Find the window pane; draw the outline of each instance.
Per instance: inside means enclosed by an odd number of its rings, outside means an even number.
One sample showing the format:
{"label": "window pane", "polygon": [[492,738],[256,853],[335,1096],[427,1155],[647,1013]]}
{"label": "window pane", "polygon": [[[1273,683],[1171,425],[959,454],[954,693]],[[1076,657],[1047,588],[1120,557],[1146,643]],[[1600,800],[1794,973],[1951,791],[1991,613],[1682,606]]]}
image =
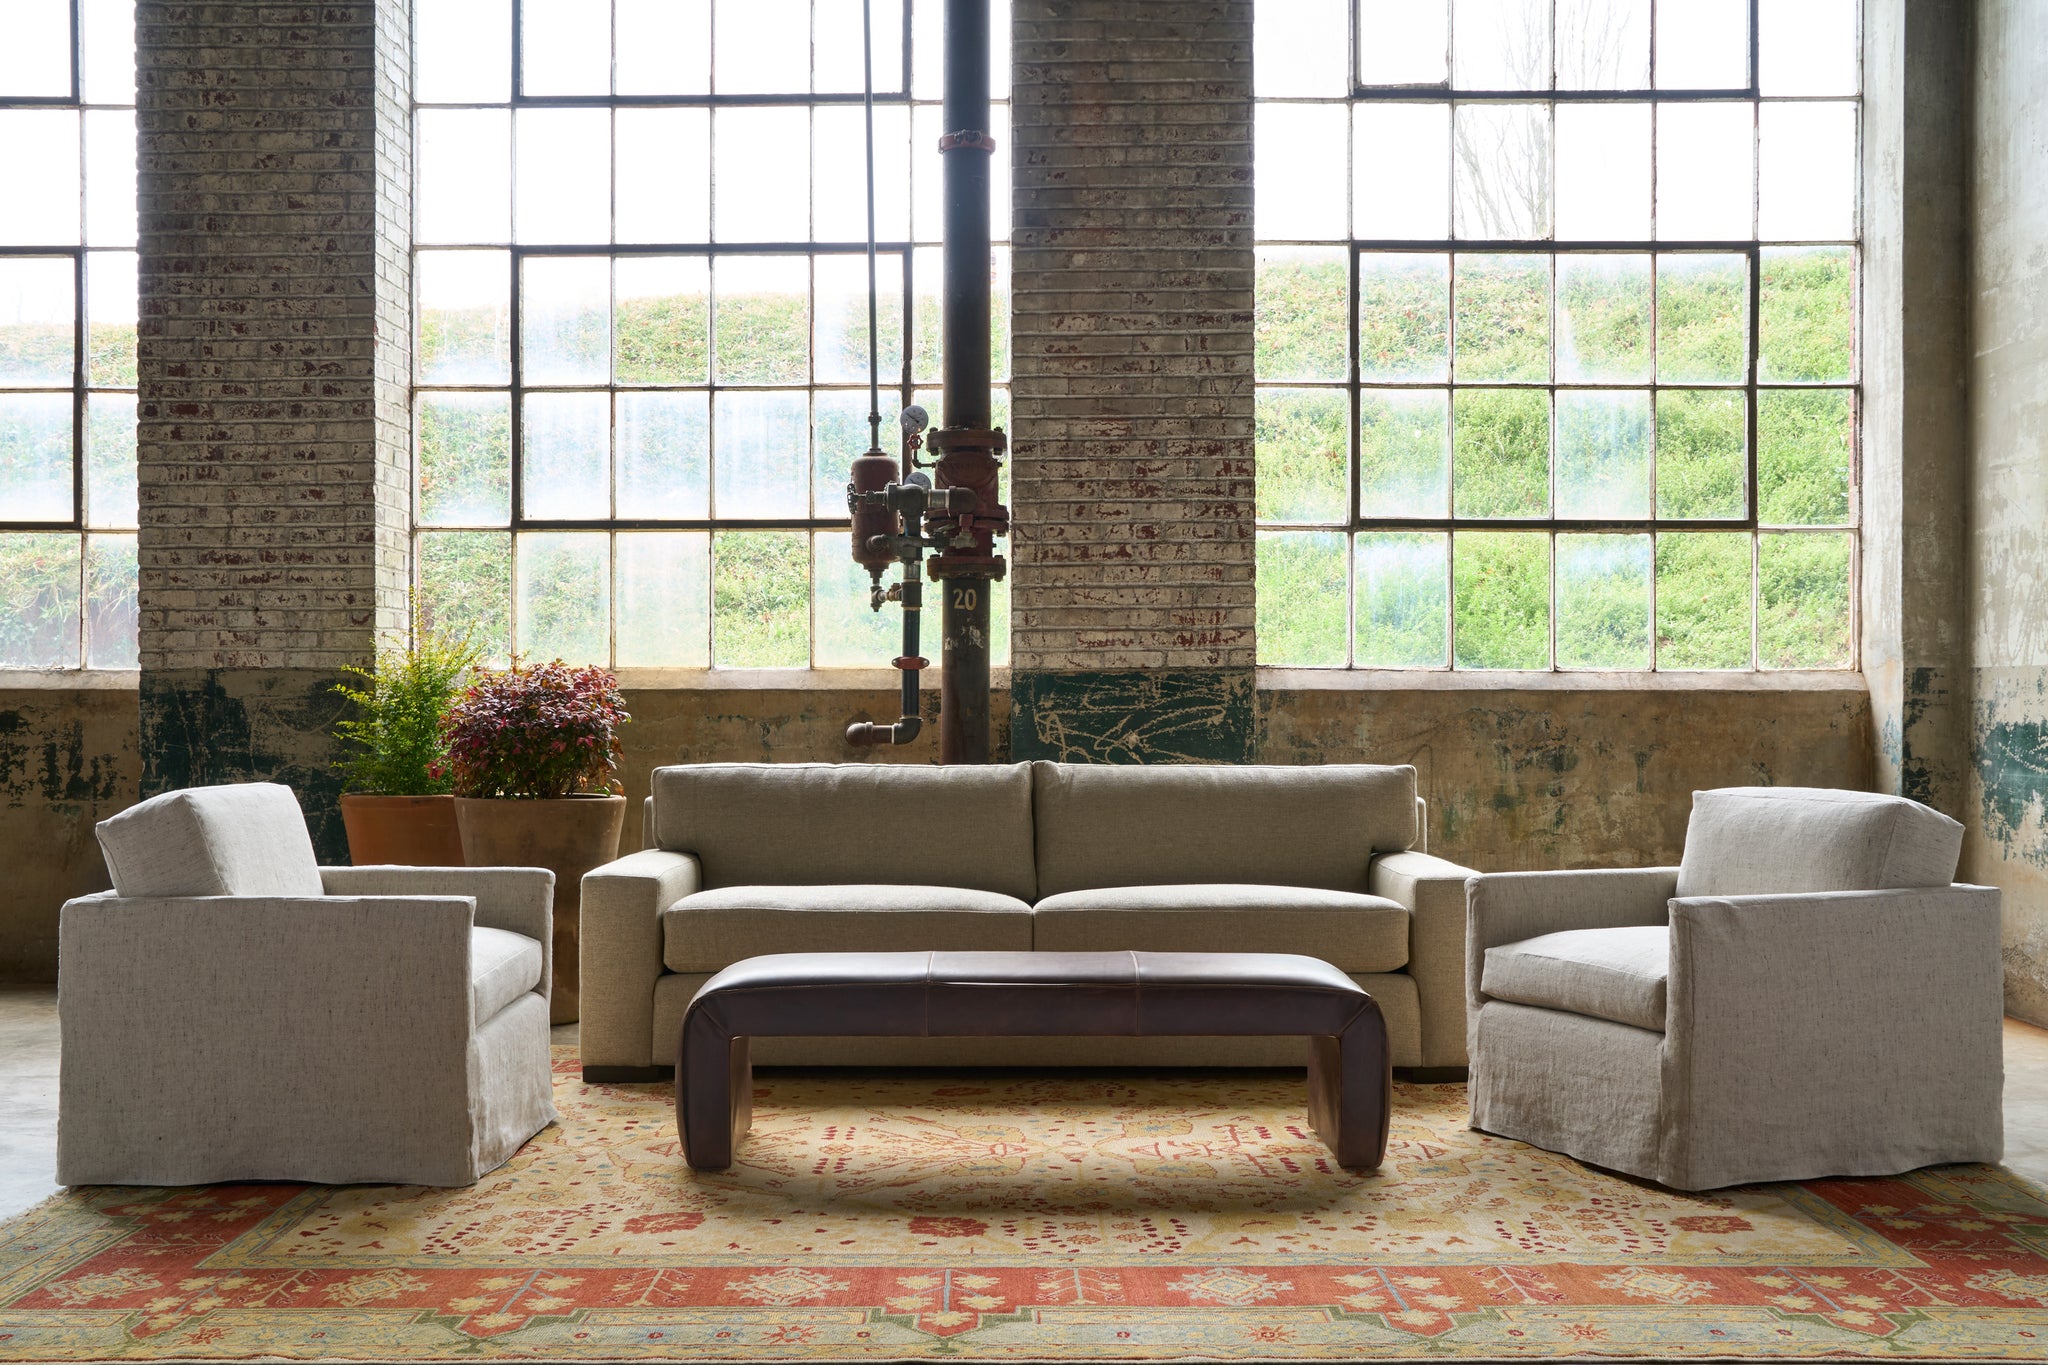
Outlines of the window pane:
{"label": "window pane", "polygon": [[1766,533],[1758,537],[1758,663],[1764,669],[1846,667],[1851,663],[1850,631],[1851,537],[1845,533]]}
{"label": "window pane", "polygon": [[1557,443],[1556,514],[1562,517],[1611,519],[1649,517],[1651,506],[1651,396],[1646,390],[1610,392],[1594,391],[1561,391],[1556,396]]}
{"label": "window pane", "polygon": [[75,668],[79,666],[81,542],[78,534],[66,533],[0,533],[0,593],[10,608],[0,615],[0,667]]}
{"label": "window pane", "polygon": [[1451,112],[1449,104],[1424,103],[1360,104],[1354,105],[1353,220],[1356,236],[1368,239],[1433,239],[1449,236],[1451,196]]}
{"label": "window pane", "polygon": [[[812,89],[827,93],[859,93],[864,87],[862,5],[848,0],[823,0],[814,7],[815,32],[812,44],[814,67]],[[873,0],[870,30],[872,36],[873,88],[878,94],[903,90],[902,31],[904,0]],[[991,34],[1002,59],[1008,56],[1007,25]],[[992,29],[1004,16],[991,12]]]}
{"label": "window pane", "polygon": [[527,384],[601,384],[607,381],[610,350],[610,262],[603,257],[535,258],[524,261],[522,303],[522,376]]}
{"label": "window pane", "polygon": [[135,669],[139,663],[138,560],[137,537],[133,534],[105,535],[88,536],[86,554],[86,608],[87,668]]}
{"label": "window pane", "polygon": [[1443,381],[1449,376],[1450,269],[1447,256],[1367,253],[1359,257],[1359,373],[1364,381],[1422,382]]}
{"label": "window pane", "polygon": [[[848,515],[845,489],[849,481],[851,460],[870,449],[869,396],[864,390],[818,391],[813,396],[813,441],[812,516],[839,517]],[[895,392],[885,386],[880,396],[882,421],[881,438],[883,453],[897,459],[899,450],[898,415],[902,407]],[[995,424],[1003,424],[999,414]]]}
{"label": "window pane", "polygon": [[1363,517],[1442,517],[1449,512],[1450,468],[1449,395],[1443,390],[1366,390],[1359,397],[1359,515]]}
{"label": "window pane", "polygon": [[708,382],[709,364],[710,267],[707,257],[619,258],[615,264],[614,366],[617,383],[700,384]]}
{"label": "window pane", "polygon": [[73,381],[76,342],[75,335],[76,283],[73,259],[66,257],[0,257],[0,388],[71,386]]}
{"label": "window pane", "polygon": [[809,662],[809,537],[798,531],[733,531],[714,534],[712,544],[713,659],[715,666],[727,668],[804,668]]}
{"label": "window pane", "polygon": [[811,32],[809,0],[714,0],[714,87],[720,94],[793,94],[809,90]]}
{"label": "window pane", "polygon": [[502,243],[510,239],[511,127],[509,110],[420,110],[416,117],[419,145],[415,195],[418,240],[423,243]]}
{"label": "window pane", "polygon": [[596,244],[611,240],[611,115],[608,110],[573,108],[524,108],[516,114],[517,199],[516,238],[523,243]]}
{"label": "window pane", "polygon": [[[938,384],[942,376],[943,352],[942,302],[943,256],[939,248],[920,248],[912,253],[912,315],[913,375],[918,383]],[[937,422],[939,408],[928,405]]]}
{"label": "window pane", "polygon": [[415,255],[419,382],[427,384],[503,384],[510,378],[510,254],[502,251],[421,251]]}
{"label": "window pane", "polygon": [[1665,669],[1747,669],[1751,664],[1752,538],[1746,533],[1665,533],[1657,536],[1657,667]]}
{"label": "window pane", "polygon": [[1255,483],[1258,519],[1265,522],[1339,522],[1346,518],[1349,401],[1343,389],[1259,389],[1257,396]]}
{"label": "window pane", "polygon": [[510,91],[512,0],[413,0],[414,97],[422,103],[494,103],[507,101]]}
{"label": "window pane", "polygon": [[1650,87],[1650,0],[1558,0],[1556,12],[1557,86],[1563,89],[1637,90]]}
{"label": "window pane", "polygon": [[1748,83],[1748,0],[1656,0],[1656,85],[1664,89],[1720,89],[1745,87]]}
{"label": "window pane", "polygon": [[1560,105],[1555,112],[1557,149],[1556,192],[1557,236],[1561,239],[1617,241],[1650,237],[1652,197],[1652,113],[1649,104]]}
{"label": "window pane", "polygon": [[93,246],[134,246],[137,238],[137,155],[136,116],[133,110],[92,110],[85,114],[86,157],[85,208],[85,240]]}
{"label": "window pane", "polygon": [[1471,90],[1532,90],[1552,87],[1550,0],[1458,0],[1452,7],[1452,75],[1455,88]]}
{"label": "window pane", "polygon": [[487,662],[501,665],[510,657],[511,536],[504,532],[426,532],[417,537],[419,595],[423,621],[429,628],[471,633],[472,640],[485,651]]}
{"label": "window pane", "polygon": [[[867,239],[866,154],[863,112],[859,106],[824,107],[814,109],[813,199],[815,241],[863,242]],[[910,238],[910,111],[903,106],[880,106],[874,110],[876,167],[876,233],[878,241],[901,241]],[[992,208],[1007,201],[1007,181],[993,178]]]}
{"label": "window pane", "polygon": [[1356,622],[1354,665],[1361,667],[1443,667],[1448,661],[1448,610],[1447,537],[1441,533],[1365,533],[1354,538]]}
{"label": "window pane", "polygon": [[0,109],[0,184],[8,188],[0,198],[0,246],[54,246],[76,244],[80,239],[80,114],[67,109]]}
{"label": "window pane", "polygon": [[34,521],[69,522],[73,515],[73,396],[68,393],[0,393],[0,521]]}
{"label": "window pane", "polygon": [[522,90],[525,95],[600,95],[609,93],[612,51],[609,6],[593,6],[586,0],[522,0],[520,7],[522,26]]}
{"label": "window pane", "polygon": [[134,0],[83,0],[79,7],[83,55],[81,71],[82,92],[87,102],[107,104],[133,104],[136,97],[135,31],[136,17]]}
{"label": "window pane", "polygon": [[72,89],[71,27],[69,0],[10,0],[6,15],[7,42],[0,44],[0,98],[26,98],[69,97]]}
{"label": "window pane", "polygon": [[657,533],[620,533],[616,538],[617,643],[616,662],[619,667],[705,668],[710,665],[709,612],[709,532],[661,532]]}
{"label": "window pane", "polygon": [[1763,250],[1760,310],[1760,379],[1776,382],[1821,382],[1849,380],[1853,372],[1854,310],[1853,306],[1854,260],[1852,250],[1845,248],[1768,249]]}
{"label": "window pane", "polygon": [[1544,256],[1463,254],[1456,258],[1456,378],[1462,382],[1503,381],[1542,381],[1550,378],[1550,259]]}
{"label": "window pane", "polygon": [[1657,262],[1657,367],[1659,379],[1668,383],[1740,383],[1748,374],[1748,265],[1740,255],[1659,255]]}
{"label": "window pane", "polygon": [[1557,660],[1560,668],[1646,669],[1651,665],[1650,615],[1653,547],[1649,535],[1601,534],[1563,535],[1556,540]]}
{"label": "window pane", "polygon": [[1850,521],[1850,484],[1854,415],[1851,393],[1843,390],[1765,391],[1758,394],[1758,475],[1759,517],[1764,523],[1778,525],[1844,525]]}
{"label": "window pane", "polygon": [[1255,368],[1259,380],[1345,380],[1348,376],[1346,310],[1349,287],[1347,252],[1341,248],[1268,247],[1258,250],[1255,292]]}
{"label": "window pane", "polygon": [[722,384],[803,384],[809,376],[809,260],[802,256],[770,257],[720,257],[713,266],[717,380]]}
{"label": "window pane", "polygon": [[538,532],[519,535],[517,549],[518,632],[520,653],[533,662],[558,658],[570,664],[609,664],[610,536],[601,532]]}
{"label": "window pane", "polygon": [[87,457],[87,525],[103,528],[134,528],[138,520],[137,454],[137,401],[134,394],[92,393],[88,399],[86,429]]}
{"label": "window pane", "polygon": [[1255,106],[1255,220],[1257,236],[1263,240],[1338,240],[1348,238],[1347,202],[1349,186],[1342,168],[1348,164],[1347,113],[1341,104],[1261,104]]}
{"label": "window pane", "polygon": [[1742,518],[1746,508],[1746,400],[1740,391],[1663,390],[1657,394],[1656,471],[1658,516],[1677,519]]}
{"label": "window pane", "polygon": [[510,520],[510,404],[508,395],[485,393],[424,393],[418,403],[419,453],[419,522],[423,525],[487,526],[504,525]]}
{"label": "window pane", "polygon": [[802,393],[729,392],[717,394],[714,417],[714,516],[727,519],[803,517],[808,504],[806,477],[809,462],[806,395]]}
{"label": "window pane", "polygon": [[1759,233],[1763,238],[1778,240],[1841,240],[1854,236],[1858,188],[1857,141],[1857,106],[1852,103],[1800,103],[1764,103],[1760,115],[1761,168]]}
{"label": "window pane", "polygon": [[526,517],[544,519],[601,519],[611,515],[608,468],[610,404],[604,393],[529,394],[524,398],[522,429],[523,512]]}
{"label": "window pane", "polygon": [[1852,95],[1857,93],[1860,60],[1857,0],[1762,0],[1760,7],[1760,86],[1765,95]]}
{"label": "window pane", "polygon": [[[868,377],[868,262],[865,256],[833,255],[815,257],[816,321],[816,382],[865,382]],[[881,341],[880,382],[886,386],[900,381],[902,369],[902,257],[879,254],[875,263],[878,292],[877,316]]]}
{"label": "window pane", "polygon": [[1257,663],[1278,666],[1343,666],[1346,661],[1346,534],[1337,532],[1261,531],[1257,532]]}
{"label": "window pane", "polygon": [[1458,667],[1485,669],[1543,669],[1549,666],[1549,536],[1541,532],[1460,532],[1454,542],[1455,661]]}
{"label": "window pane", "polygon": [[96,252],[87,255],[88,366],[87,382],[96,387],[134,387],[137,382],[137,322],[138,318],[137,255],[132,252]]}
{"label": "window pane", "polygon": [[1557,259],[1558,304],[1557,379],[1566,382],[1625,382],[1650,380],[1652,372],[1651,319],[1652,273],[1649,255],[1566,255]]}
{"label": "window pane", "polygon": [[[819,667],[883,668],[901,652],[902,613],[893,602],[877,612],[870,607],[870,576],[850,555],[850,534],[842,532],[819,532],[814,539],[813,574],[815,637],[813,663]],[[931,588],[934,622],[937,617],[936,603],[945,586],[938,584]],[[939,652],[929,643],[920,646],[932,654]],[[885,582],[894,582],[893,576],[885,574]]]}
{"label": "window pane", "polygon": [[620,242],[676,244],[708,242],[710,235],[710,117],[707,109],[624,109],[616,111],[616,240]]}
{"label": "window pane", "polygon": [[1656,114],[1657,198],[1657,237],[1666,240],[1740,240],[1752,237],[1753,217],[1754,106],[1741,103],[1661,104]]}
{"label": "window pane", "polygon": [[[810,239],[808,194],[810,171],[808,111],[802,108],[720,108],[713,113],[715,199],[714,238],[727,242],[796,242]],[[762,167],[775,167],[775,174],[762,175]]]}
{"label": "window pane", "polygon": [[664,518],[701,519],[710,515],[709,482],[710,455],[709,396],[699,393],[624,393],[617,396],[617,506],[624,515],[638,519]]}
{"label": "window pane", "polygon": [[1253,6],[1254,31],[1253,70],[1255,96],[1262,98],[1279,96],[1340,97],[1350,94],[1348,0],[1293,0],[1283,4],[1267,3]]}
{"label": "window pane", "polygon": [[1426,85],[1444,83],[1449,75],[1449,0],[1358,0],[1360,82],[1367,85]]}
{"label": "window pane", "polygon": [[1464,104],[1456,108],[1456,236],[1469,239],[1531,240],[1550,236],[1550,125],[1545,105],[1513,104]]}
{"label": "window pane", "polygon": [[1540,390],[1457,390],[1453,405],[1455,513],[1462,517],[1536,517],[1545,515],[1549,507],[1550,395]]}
{"label": "window pane", "polygon": [[710,0],[615,0],[616,43],[615,64],[616,90],[621,94],[702,94],[710,91]]}

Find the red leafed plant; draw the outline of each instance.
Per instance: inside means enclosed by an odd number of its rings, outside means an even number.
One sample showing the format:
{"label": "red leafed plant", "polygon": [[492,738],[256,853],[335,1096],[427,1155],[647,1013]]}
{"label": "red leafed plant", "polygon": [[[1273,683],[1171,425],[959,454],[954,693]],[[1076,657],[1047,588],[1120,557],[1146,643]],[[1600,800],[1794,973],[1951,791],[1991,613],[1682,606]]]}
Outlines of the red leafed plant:
{"label": "red leafed plant", "polygon": [[624,791],[614,778],[622,752],[617,728],[630,720],[613,674],[599,666],[573,668],[558,660],[526,667],[515,658],[508,671],[483,673],[452,707],[445,726],[455,794],[460,797],[555,799],[579,793],[605,794]]}

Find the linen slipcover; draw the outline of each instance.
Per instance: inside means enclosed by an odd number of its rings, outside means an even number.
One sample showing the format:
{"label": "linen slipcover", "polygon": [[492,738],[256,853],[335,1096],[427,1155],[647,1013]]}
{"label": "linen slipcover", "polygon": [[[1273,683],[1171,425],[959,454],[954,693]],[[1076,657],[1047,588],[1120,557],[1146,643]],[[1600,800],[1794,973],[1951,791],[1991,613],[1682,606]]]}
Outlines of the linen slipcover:
{"label": "linen slipcover", "polygon": [[290,789],[278,784],[252,783],[177,790],[152,797],[96,825],[96,833],[116,893],[126,898],[216,896],[321,896],[320,871],[300,807]]}
{"label": "linen slipcover", "polygon": [[1907,798],[1873,793],[1806,788],[1749,787],[1696,792],[1676,889],[1679,896],[1713,896],[1944,887],[1952,882],[1959,860],[1964,827],[1953,819]]}
{"label": "linen slipcover", "polygon": [[1482,989],[1488,997],[1611,1020],[1662,1033],[1666,1018],[1666,981],[1669,963],[1669,930],[1663,926],[1563,931],[1485,950]]}

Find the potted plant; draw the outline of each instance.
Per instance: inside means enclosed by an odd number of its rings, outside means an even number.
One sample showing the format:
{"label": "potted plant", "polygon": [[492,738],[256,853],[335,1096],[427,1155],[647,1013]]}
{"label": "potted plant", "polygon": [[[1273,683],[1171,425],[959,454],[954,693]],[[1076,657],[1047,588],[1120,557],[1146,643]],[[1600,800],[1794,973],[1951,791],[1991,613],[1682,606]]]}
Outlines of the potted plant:
{"label": "potted plant", "polygon": [[582,875],[617,857],[626,802],[616,775],[622,750],[617,730],[630,719],[613,675],[599,666],[572,668],[559,660],[525,667],[515,658],[509,670],[479,674],[449,711],[445,729],[454,788],[456,818],[467,863],[472,866],[540,866],[555,871],[553,1023],[572,1022],[578,1017],[578,926]]}
{"label": "potted plant", "polygon": [[337,684],[333,690],[352,703],[352,714],[338,722],[333,730],[344,751],[337,763],[345,787],[340,802],[352,862],[357,865],[462,866],[444,729],[448,709],[482,655],[470,638],[428,628],[415,612],[410,645],[381,650],[373,668],[347,667],[363,685]]}

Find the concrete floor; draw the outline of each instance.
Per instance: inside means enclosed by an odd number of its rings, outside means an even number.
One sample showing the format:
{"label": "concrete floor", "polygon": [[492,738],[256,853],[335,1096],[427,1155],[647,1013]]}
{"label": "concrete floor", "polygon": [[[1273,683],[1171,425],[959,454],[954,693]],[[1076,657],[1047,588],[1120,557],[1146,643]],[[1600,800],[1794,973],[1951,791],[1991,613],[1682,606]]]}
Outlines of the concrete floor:
{"label": "concrete floor", "polygon": [[[58,1044],[55,989],[45,987],[0,987],[0,1219],[20,1213],[58,1190],[54,1177],[57,1110]],[[2048,1186],[2048,1031],[2008,1019],[2005,1025],[2006,1084],[2005,1103],[2007,1168]],[[555,1042],[572,1045],[577,1037],[575,1024],[555,1029]]]}

